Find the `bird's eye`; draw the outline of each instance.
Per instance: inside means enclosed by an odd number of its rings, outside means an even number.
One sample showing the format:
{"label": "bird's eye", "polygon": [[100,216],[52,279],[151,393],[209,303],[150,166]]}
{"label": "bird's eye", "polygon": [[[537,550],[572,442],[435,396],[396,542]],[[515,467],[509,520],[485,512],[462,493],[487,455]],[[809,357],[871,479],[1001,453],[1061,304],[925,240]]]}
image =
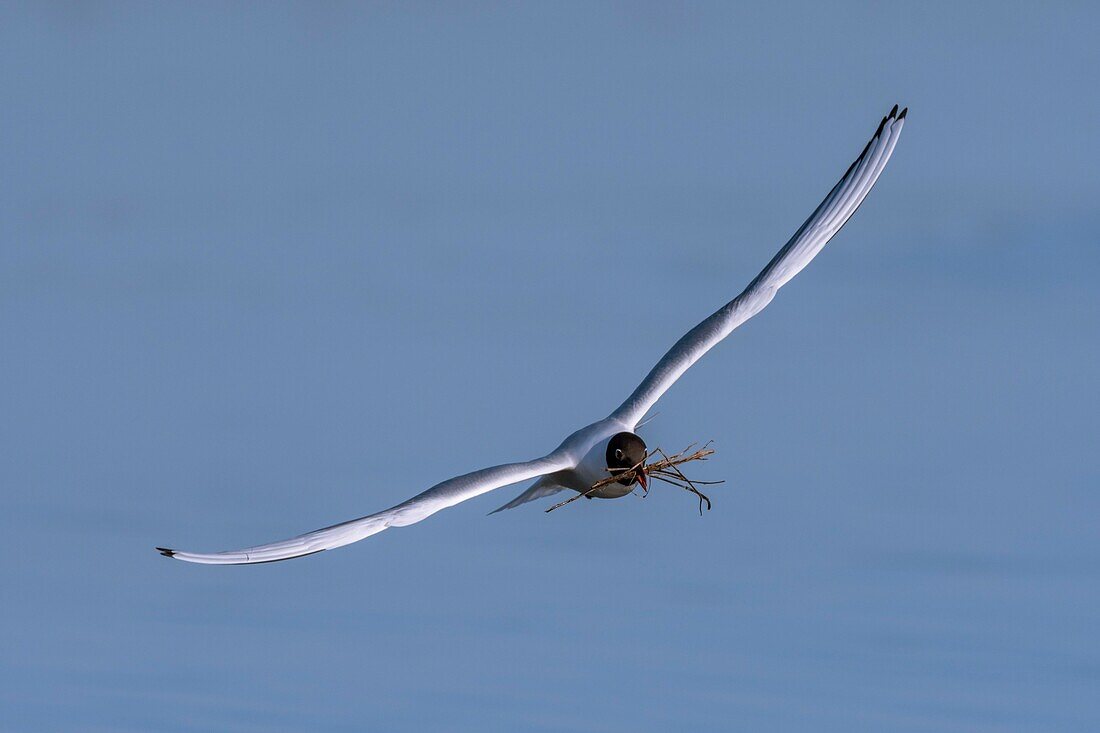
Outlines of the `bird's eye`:
{"label": "bird's eye", "polygon": [[623,460],[623,459],[625,455],[622,449],[616,449],[614,454],[617,461],[618,460]]}

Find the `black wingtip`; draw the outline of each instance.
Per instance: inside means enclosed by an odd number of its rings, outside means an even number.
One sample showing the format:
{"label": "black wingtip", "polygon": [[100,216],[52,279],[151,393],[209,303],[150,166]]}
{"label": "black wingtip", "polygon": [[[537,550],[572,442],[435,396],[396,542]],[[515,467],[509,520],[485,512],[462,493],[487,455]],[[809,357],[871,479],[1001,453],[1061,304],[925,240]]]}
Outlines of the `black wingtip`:
{"label": "black wingtip", "polygon": [[890,119],[896,117],[899,109],[899,105],[895,104],[892,109],[889,115]]}
{"label": "black wingtip", "polygon": [[883,117],[873,137],[876,138],[880,136],[889,118],[887,117]]}
{"label": "black wingtip", "polygon": [[898,117],[899,120],[905,119],[906,116],[908,111],[907,107],[903,109]]}
{"label": "black wingtip", "polygon": [[162,555],[170,558],[175,556],[176,551],[172,549],[161,547],[154,548]]}

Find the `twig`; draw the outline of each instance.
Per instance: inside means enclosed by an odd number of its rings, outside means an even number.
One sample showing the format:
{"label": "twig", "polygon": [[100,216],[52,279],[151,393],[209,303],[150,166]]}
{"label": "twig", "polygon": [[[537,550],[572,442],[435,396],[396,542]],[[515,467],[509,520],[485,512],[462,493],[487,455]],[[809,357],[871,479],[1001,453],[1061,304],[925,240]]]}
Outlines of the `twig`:
{"label": "twig", "polygon": [[[711,510],[711,501],[706,495],[699,491],[695,484],[682,473],[675,463],[670,463],[669,467],[674,474],[680,479],[687,484],[687,487],[683,487],[695,494],[699,497],[699,511],[701,517],[702,515],[704,501],[706,502],[707,510]],[[663,451],[658,448],[658,452],[668,460]]]}
{"label": "twig", "polygon": [[588,497],[597,490],[597,487],[592,487],[586,491],[578,494],[568,499],[554,505],[545,510],[546,514],[554,510],[579,499]]}

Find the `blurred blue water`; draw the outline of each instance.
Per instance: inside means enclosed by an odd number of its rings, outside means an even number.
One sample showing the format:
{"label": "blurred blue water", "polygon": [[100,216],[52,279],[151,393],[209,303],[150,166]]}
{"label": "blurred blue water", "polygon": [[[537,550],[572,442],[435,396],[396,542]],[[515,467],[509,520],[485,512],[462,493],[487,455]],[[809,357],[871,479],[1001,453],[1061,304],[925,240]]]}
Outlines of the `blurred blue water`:
{"label": "blurred blue water", "polygon": [[[1098,371],[1099,278],[1095,8],[1018,4],[685,6],[166,6],[74,3],[0,9],[0,408],[0,712],[2,731],[539,730],[1094,731],[1100,723]],[[910,123],[878,190],[834,243],[772,306],[694,368],[666,397],[645,437],[667,449],[714,437],[719,453],[700,475],[728,479],[703,520],[689,497],[658,489],[648,498],[483,516],[520,489],[502,491],[353,547],[296,562],[249,568],[196,568],[158,558],[154,543],[209,550],[271,540],[388,506],[454,473],[533,455],[614,408],[677,336],[742,288],[817,203],[895,100],[911,106]]]}

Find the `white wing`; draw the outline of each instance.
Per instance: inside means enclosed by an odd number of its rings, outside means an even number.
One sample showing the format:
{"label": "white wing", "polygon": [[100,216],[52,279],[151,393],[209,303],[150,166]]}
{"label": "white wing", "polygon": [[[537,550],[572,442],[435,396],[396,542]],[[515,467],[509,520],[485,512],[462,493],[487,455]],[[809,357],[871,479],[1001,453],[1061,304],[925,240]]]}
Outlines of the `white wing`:
{"label": "white wing", "polygon": [[381,512],[318,530],[286,540],[239,550],[213,553],[192,553],[157,547],[166,556],[190,562],[206,564],[250,564],[278,561],[312,554],[356,542],[390,527],[404,526],[418,522],[436,512],[497,488],[573,467],[574,461],[567,452],[559,449],[547,456],[528,462],[506,464],[473,472],[447,480],[396,506]]}
{"label": "white wing", "polygon": [[813,213],[764,269],[740,295],[688,332],[669,350],[632,394],[610,417],[635,426],[667,389],[693,364],[737,327],[761,311],[771,301],[778,289],[804,268],[852,216],[869,193],[889,159],[904,125],[907,109],[898,114],[896,104],[890,114],[882,120],[875,134],[858,157]]}
{"label": "white wing", "polygon": [[515,508],[531,501],[555,494],[567,488],[559,484],[557,477],[550,475],[541,478],[525,491],[504,505],[491,512],[493,514],[509,509]]}

